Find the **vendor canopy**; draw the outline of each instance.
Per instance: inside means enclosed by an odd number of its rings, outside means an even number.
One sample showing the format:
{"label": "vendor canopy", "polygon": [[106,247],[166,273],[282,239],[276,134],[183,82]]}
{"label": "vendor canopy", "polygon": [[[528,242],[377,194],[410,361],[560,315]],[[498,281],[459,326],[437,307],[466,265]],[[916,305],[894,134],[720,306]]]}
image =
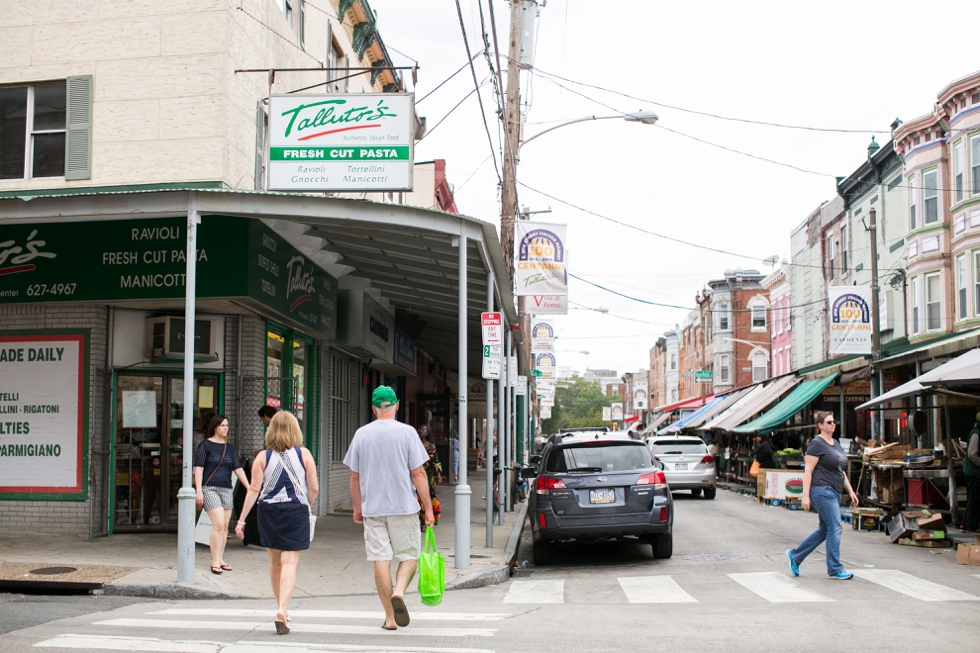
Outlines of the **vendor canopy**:
{"label": "vendor canopy", "polygon": [[753,390],[755,386],[751,386],[732,391],[705,407],[706,410],[700,411],[696,414],[689,417],[683,427],[689,430],[698,428],[733,405],[743,397]]}
{"label": "vendor canopy", "polygon": [[655,429],[665,422],[671,416],[672,412],[668,411],[657,416],[647,427],[640,431],[640,435],[645,436],[653,434]]}
{"label": "vendor canopy", "polygon": [[797,386],[790,394],[770,410],[758,418],[741,426],[735,427],[732,431],[738,433],[750,433],[775,429],[811,403],[823,390],[836,380],[839,375],[836,373],[826,378],[806,381]]}
{"label": "vendor canopy", "polygon": [[980,384],[980,350],[973,349],[922,375],[897,387],[896,388],[857,407],[856,410],[864,410],[880,406],[886,403],[929,392],[937,385],[951,385]]}
{"label": "vendor canopy", "polygon": [[693,420],[703,415],[714,407],[722,403],[728,395],[722,395],[711,401],[691,415],[665,427],[657,432],[658,435],[664,435],[678,432]]}
{"label": "vendor canopy", "polygon": [[766,384],[760,384],[713,420],[703,426],[701,430],[712,429],[731,431],[737,426],[746,421],[787,392],[800,381],[799,377],[788,375],[773,380]]}

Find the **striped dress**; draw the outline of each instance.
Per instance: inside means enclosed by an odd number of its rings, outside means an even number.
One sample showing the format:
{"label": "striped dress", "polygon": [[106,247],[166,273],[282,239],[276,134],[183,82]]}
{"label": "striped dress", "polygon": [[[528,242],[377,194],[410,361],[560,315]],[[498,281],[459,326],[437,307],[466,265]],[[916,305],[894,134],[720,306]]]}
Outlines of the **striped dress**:
{"label": "striped dress", "polygon": [[[262,485],[257,502],[259,534],[263,547],[286,551],[308,550],[310,541],[309,520],[310,509],[307,497],[306,470],[303,463],[301,446],[279,453],[265,449],[266,463]],[[298,487],[293,483],[292,478],[296,479]]]}

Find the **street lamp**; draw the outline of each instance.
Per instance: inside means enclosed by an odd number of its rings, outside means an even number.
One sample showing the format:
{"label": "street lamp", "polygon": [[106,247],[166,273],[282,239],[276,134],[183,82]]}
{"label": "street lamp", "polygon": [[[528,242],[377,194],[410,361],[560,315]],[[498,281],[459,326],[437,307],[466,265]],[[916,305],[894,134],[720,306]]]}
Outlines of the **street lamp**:
{"label": "street lamp", "polygon": [[590,353],[589,351],[585,350],[573,351],[575,350],[554,350],[558,352],[571,353],[576,353],[580,354],[589,355]]}
{"label": "street lamp", "polygon": [[745,340],[729,337],[727,336],[722,338],[722,342],[738,342],[751,345],[757,347],[769,349],[771,345],[769,343],[752,341]]}
{"label": "street lamp", "polygon": [[659,117],[656,113],[647,111],[639,111],[629,114],[624,114],[605,116],[595,116],[595,115],[579,118],[563,122],[548,128],[523,141],[518,147],[518,154],[521,148],[537,138],[545,134],[565,126],[582,122],[613,119],[621,119],[631,122],[637,122],[642,124],[653,125],[658,121]]}

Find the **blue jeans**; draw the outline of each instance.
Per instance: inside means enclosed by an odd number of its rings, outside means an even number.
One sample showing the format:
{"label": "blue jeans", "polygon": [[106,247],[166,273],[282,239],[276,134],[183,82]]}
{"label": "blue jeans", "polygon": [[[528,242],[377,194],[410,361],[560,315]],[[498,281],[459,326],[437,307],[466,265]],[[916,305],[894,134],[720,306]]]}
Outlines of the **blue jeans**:
{"label": "blue jeans", "polygon": [[812,533],[796,548],[790,551],[790,555],[797,564],[801,564],[820,544],[826,541],[826,558],[828,575],[835,575],[845,570],[840,562],[840,545],[842,529],[840,513],[840,494],[834,488],[827,486],[810,487],[810,502],[818,513],[819,517],[819,528]]}

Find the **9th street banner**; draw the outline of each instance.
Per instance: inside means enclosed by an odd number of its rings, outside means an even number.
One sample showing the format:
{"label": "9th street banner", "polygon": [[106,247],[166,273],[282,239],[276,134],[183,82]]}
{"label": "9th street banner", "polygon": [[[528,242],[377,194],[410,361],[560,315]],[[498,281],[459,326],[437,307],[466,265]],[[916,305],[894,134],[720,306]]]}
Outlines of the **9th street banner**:
{"label": "9th street banner", "polygon": [[871,321],[871,288],[864,286],[828,287],[828,296],[830,315],[830,334],[829,351],[830,355],[851,354],[870,354],[872,330]]}
{"label": "9th street banner", "polygon": [[567,295],[567,278],[565,245],[566,233],[566,225],[519,222],[515,224],[515,268],[516,296]]}

